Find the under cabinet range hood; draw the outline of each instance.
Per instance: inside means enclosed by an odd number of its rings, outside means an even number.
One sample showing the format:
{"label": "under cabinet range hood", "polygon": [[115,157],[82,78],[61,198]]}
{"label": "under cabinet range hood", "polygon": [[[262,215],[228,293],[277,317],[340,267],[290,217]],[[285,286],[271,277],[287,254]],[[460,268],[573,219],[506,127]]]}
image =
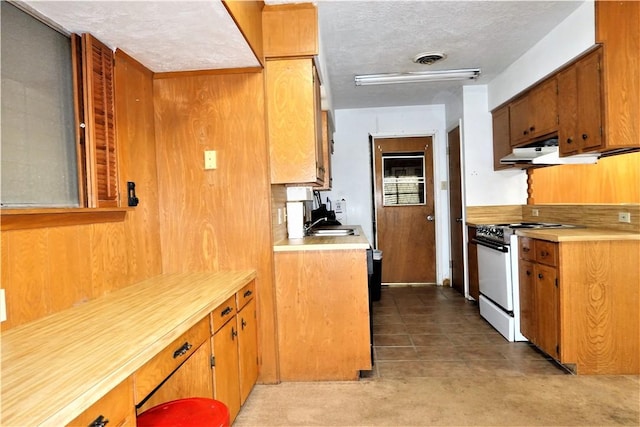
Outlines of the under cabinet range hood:
{"label": "under cabinet range hood", "polygon": [[564,157],[559,157],[559,148],[557,144],[557,139],[549,140],[535,146],[522,147],[513,149],[512,153],[500,159],[500,164],[527,165],[538,166],[568,164],[595,164],[600,156],[600,153],[594,153],[580,154]]}

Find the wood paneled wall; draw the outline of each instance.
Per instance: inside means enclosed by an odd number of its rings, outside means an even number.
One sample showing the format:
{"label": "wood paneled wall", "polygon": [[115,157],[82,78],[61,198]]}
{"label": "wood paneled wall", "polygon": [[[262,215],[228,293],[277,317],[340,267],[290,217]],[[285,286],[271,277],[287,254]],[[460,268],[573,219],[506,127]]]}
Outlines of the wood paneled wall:
{"label": "wood paneled wall", "polygon": [[[277,360],[273,259],[271,217],[271,194],[268,149],[266,138],[263,73],[256,73],[184,75],[173,74],[170,78],[155,79],[154,85],[159,187],[161,188],[160,201],[160,225],[163,254],[163,267],[165,272],[193,271],[216,271],[251,268],[257,270],[256,286],[258,298],[259,336],[261,367],[259,381],[264,382],[278,381]],[[204,170],[204,150],[217,150],[217,170]]]}
{"label": "wood paneled wall", "polygon": [[117,111],[117,134],[119,145],[121,188],[126,188],[125,181],[136,181],[140,205],[127,213],[124,222],[52,227],[2,232],[2,287],[6,289],[7,319],[1,326],[5,330],[65,309],[161,273],[160,239],[158,233],[158,191],[156,173],[156,157],[153,118],[152,78],[150,72],[120,51],[116,56],[115,82]]}
{"label": "wood paneled wall", "polygon": [[534,169],[531,176],[531,196],[534,200],[528,204],[565,203],[640,203],[640,152],[607,157],[599,159],[597,164],[591,165],[561,165]]}

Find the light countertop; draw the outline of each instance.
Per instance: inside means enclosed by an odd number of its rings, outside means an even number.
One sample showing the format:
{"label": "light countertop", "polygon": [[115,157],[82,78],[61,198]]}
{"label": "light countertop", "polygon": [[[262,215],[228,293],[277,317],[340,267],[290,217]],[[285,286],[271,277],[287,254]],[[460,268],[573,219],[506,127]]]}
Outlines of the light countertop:
{"label": "light countertop", "polygon": [[370,244],[363,231],[360,226],[346,225],[335,228],[353,228],[358,230],[359,235],[343,236],[324,236],[320,237],[314,236],[310,236],[297,239],[284,239],[274,244],[274,252],[317,250],[356,250],[361,249],[365,250],[370,248]]}
{"label": "light countertop", "polygon": [[609,229],[588,227],[586,228],[551,228],[529,229],[520,229],[516,230],[516,235],[550,241],[554,242],[599,241],[626,240],[640,240],[640,234],[636,233]]}
{"label": "light countertop", "polygon": [[80,305],[9,330],[2,333],[2,411],[0,425],[7,426],[48,425],[61,426],[67,424],[141,367],[167,346],[253,279],[256,274],[253,270],[218,273],[187,273],[162,275],[122,289]]}

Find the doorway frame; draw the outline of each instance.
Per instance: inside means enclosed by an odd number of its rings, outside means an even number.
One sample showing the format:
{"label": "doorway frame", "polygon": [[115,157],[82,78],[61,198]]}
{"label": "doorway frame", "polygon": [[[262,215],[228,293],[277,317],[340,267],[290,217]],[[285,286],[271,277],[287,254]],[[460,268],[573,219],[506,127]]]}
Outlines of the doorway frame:
{"label": "doorway frame", "polygon": [[[432,137],[434,186],[435,243],[436,263],[436,285],[442,286],[444,279],[451,277],[449,263],[450,253],[449,201],[448,172],[448,161],[446,131],[442,140],[441,132],[433,129],[422,132],[405,133],[391,132],[369,132],[370,176],[370,195],[375,191],[375,172],[373,162],[374,145],[376,138],[393,138]],[[374,247],[378,248],[377,235],[377,212],[375,206],[375,199],[372,199],[372,233]],[[446,188],[442,188],[442,182],[446,183]]]}

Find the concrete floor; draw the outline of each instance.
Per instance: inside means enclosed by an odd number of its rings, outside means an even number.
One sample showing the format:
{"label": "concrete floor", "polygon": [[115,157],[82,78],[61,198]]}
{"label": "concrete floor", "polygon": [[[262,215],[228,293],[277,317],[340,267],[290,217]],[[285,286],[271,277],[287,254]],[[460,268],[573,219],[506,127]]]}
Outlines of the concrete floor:
{"label": "concrete floor", "polygon": [[257,385],[235,421],[234,426],[358,426],[373,425],[400,426],[436,425],[460,426],[501,425],[517,426],[542,425],[546,426],[571,425],[581,426],[640,425],[640,376],[571,376],[527,343],[508,343],[479,316],[477,306],[450,288],[430,286],[410,288],[383,288],[382,299],[374,304],[375,368],[357,382],[286,383],[276,385]]}

